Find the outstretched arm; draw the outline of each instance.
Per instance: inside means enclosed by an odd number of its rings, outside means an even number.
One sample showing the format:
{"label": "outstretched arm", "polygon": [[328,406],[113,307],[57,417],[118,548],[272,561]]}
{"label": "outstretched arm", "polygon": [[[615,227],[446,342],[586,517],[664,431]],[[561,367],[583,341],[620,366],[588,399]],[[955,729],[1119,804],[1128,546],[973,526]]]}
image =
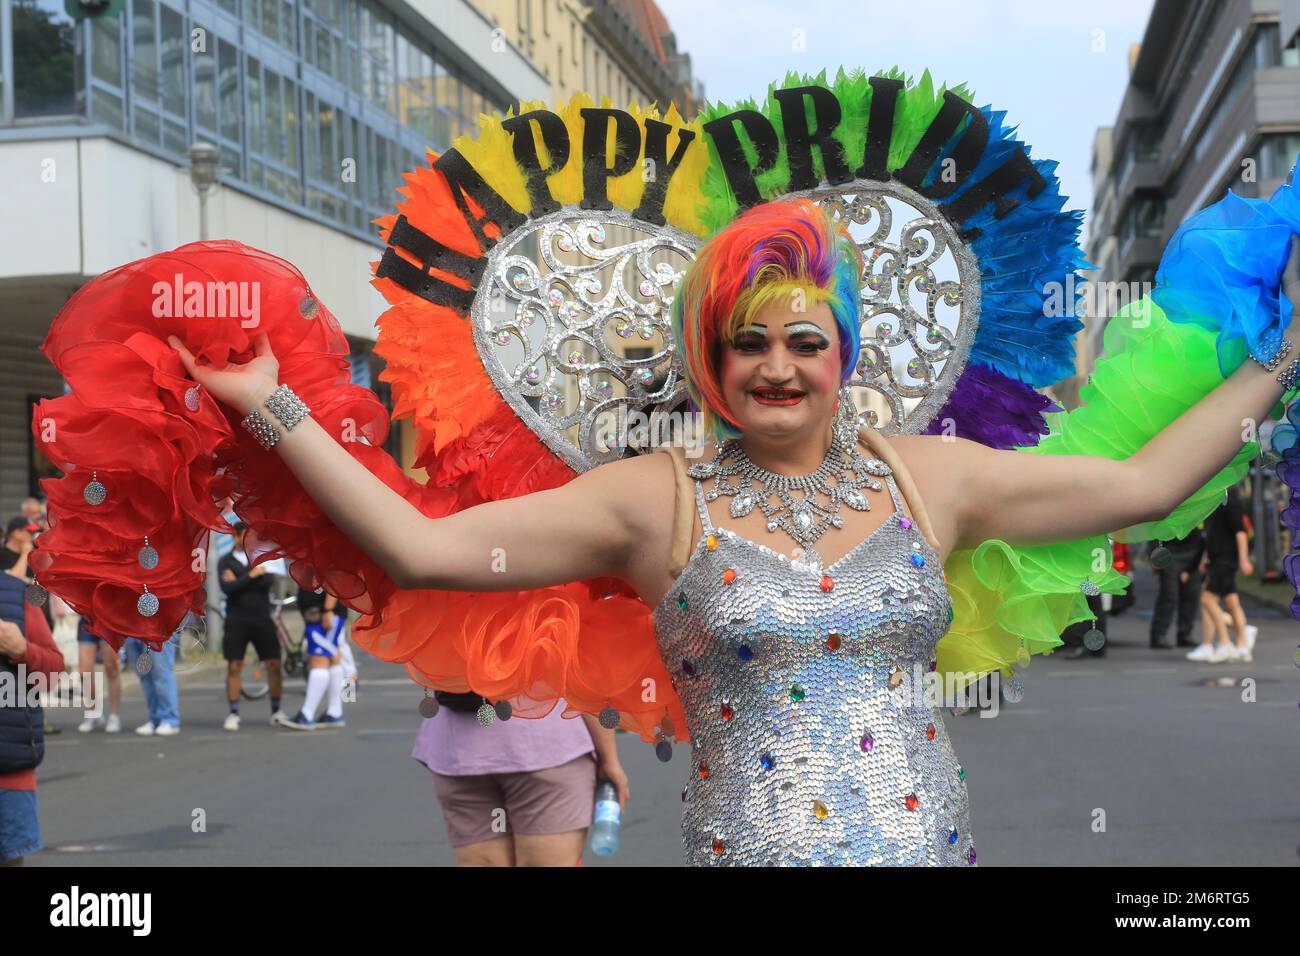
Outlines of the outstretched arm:
{"label": "outstretched arm", "polygon": [[[310,416],[285,433],[268,454],[278,454],[331,521],[401,587],[478,591],[520,590],[603,576],[621,576],[636,541],[635,489],[627,487],[634,463],[617,462],[592,470],[560,488],[477,506],[443,518],[431,519],[367,469]],[[256,339],[257,356],[250,362],[218,370],[196,365],[194,358],[174,336],[169,339],[189,373],[214,396],[242,415],[261,404],[278,386],[278,363],[264,334]],[[262,414],[276,425],[270,411]]]}
{"label": "outstretched arm", "polygon": [[[969,440],[927,437],[927,465],[953,476],[950,500],[956,513],[957,549],[972,547],[989,538],[1000,538],[1012,544],[1045,544],[1111,532],[1132,525],[1164,518],[1221,470],[1248,440],[1254,440],[1260,424],[1284,393],[1274,373],[1248,359],[1228,378],[1128,458],[1119,460],[1083,455],[1041,455],[989,448]],[[1294,345],[1300,342],[1300,335],[1293,327],[1286,336]]]}

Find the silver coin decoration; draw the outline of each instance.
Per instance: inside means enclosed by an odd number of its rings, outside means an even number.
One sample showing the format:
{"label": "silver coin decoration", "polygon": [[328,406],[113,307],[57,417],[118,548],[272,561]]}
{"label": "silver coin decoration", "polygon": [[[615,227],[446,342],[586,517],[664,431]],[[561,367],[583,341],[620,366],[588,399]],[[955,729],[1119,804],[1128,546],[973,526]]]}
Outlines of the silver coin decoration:
{"label": "silver coin decoration", "polygon": [[25,588],[24,595],[27,602],[35,606],[40,607],[44,606],[48,598],[48,593],[45,588],[37,583],[32,583]]}
{"label": "silver coin decoration", "polygon": [[1094,627],[1086,632],[1083,638],[1083,644],[1089,651],[1096,652],[1101,650],[1106,642],[1105,634],[1100,630]]}
{"label": "silver coin decoration", "polygon": [[159,600],[155,595],[149,592],[146,592],[137,599],[137,611],[143,616],[150,617],[156,614],[159,609]]}
{"label": "silver coin decoration", "polygon": [[1019,703],[1023,700],[1024,694],[1023,686],[1018,676],[1014,676],[1002,683],[1002,695],[1003,699],[1010,703]]}
{"label": "silver coin decoration", "polygon": [[598,713],[598,721],[603,728],[610,730],[616,729],[620,723],[620,716],[618,711],[611,706],[607,706]]}
{"label": "silver coin decoration", "polygon": [[[499,392],[524,421],[561,459],[580,472],[623,456],[626,447],[647,450],[620,424],[612,442],[605,442],[607,426],[624,414],[672,411],[686,395],[681,357],[671,332],[671,305],[678,283],[700,247],[700,238],[670,227],[654,227],[623,212],[564,209],[528,222],[493,246],[472,306],[471,319],[478,354]],[[901,184],[860,180],[803,193],[846,222],[864,256],[861,349],[849,389],[867,392],[868,407],[859,420],[886,433],[922,434],[944,404],[965,367],[977,327],[980,303],[980,272],[973,254],[934,205]],[[607,226],[633,238],[606,246]],[[624,343],[651,349],[649,356],[628,358]]]}
{"label": "silver coin decoration", "polygon": [[505,721],[511,719],[513,711],[512,706],[508,701],[502,700],[496,702],[493,706],[494,711],[498,720]]}
{"label": "silver coin decoration", "polygon": [[1150,560],[1152,567],[1159,570],[1167,567],[1170,562],[1172,555],[1171,550],[1164,546],[1157,546],[1150,552]]}
{"label": "silver coin decoration", "polygon": [[656,743],[655,748],[656,757],[662,762],[670,762],[672,757],[672,744],[665,740],[661,740]]}
{"label": "silver coin decoration", "polygon": [[420,715],[425,719],[432,718],[438,711],[439,705],[435,697],[431,695],[427,695],[421,699],[418,707]]}
{"label": "silver coin decoration", "polygon": [[497,715],[493,706],[485,701],[476,712],[476,718],[480,725],[486,727],[492,724],[496,719]]}
{"label": "silver coin decoration", "polygon": [[308,295],[301,299],[299,305],[299,311],[303,318],[307,319],[311,319],[315,318],[319,311],[319,302],[314,296]]}
{"label": "silver coin decoration", "polygon": [[94,477],[92,481],[87,484],[83,492],[84,501],[94,506],[99,506],[106,498],[106,487]]}
{"label": "silver coin decoration", "polygon": [[158,566],[159,561],[159,555],[156,549],[147,544],[138,551],[138,561],[143,568],[150,570]]}
{"label": "silver coin decoration", "polygon": [[153,657],[151,652],[148,648],[144,648],[137,657],[135,667],[138,674],[145,675],[149,673],[153,668]]}
{"label": "silver coin decoration", "polygon": [[187,409],[192,412],[197,412],[200,407],[200,386],[191,386],[186,391],[184,395],[184,402]]}

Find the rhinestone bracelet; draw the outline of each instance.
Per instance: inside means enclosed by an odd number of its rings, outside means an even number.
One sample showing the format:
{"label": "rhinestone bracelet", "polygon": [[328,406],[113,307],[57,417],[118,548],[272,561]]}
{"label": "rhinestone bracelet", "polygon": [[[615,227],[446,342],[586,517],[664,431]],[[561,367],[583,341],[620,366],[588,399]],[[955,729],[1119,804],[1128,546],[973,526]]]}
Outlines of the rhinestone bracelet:
{"label": "rhinestone bracelet", "polygon": [[1297,379],[1300,375],[1300,357],[1297,357],[1278,377],[1278,381],[1282,384],[1284,393],[1291,391],[1295,387]]}
{"label": "rhinestone bracelet", "polygon": [[311,413],[309,407],[299,399],[289,386],[282,383],[264,402],[265,407],[280,421],[286,432],[291,430]]}
{"label": "rhinestone bracelet", "polygon": [[269,450],[273,448],[280,438],[280,434],[268,420],[255,408],[247,414],[240,424],[256,439],[263,449]]}

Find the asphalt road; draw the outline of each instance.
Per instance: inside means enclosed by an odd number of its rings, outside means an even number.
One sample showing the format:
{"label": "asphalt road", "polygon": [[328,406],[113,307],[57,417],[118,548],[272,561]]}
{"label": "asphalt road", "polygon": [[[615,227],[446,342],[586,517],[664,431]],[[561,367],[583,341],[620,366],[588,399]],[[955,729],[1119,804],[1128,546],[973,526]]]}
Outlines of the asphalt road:
{"label": "asphalt road", "polygon": [[[1252,609],[1251,620],[1260,627],[1254,665],[1208,665],[1186,662],[1180,652],[1148,649],[1150,572],[1139,569],[1138,607],[1112,620],[1108,654],[1097,659],[1036,658],[1024,675],[1025,699],[991,719],[943,714],[968,777],[975,839],[981,865],[1296,865],[1300,851],[1300,769],[1296,747],[1300,673],[1293,661],[1300,625],[1272,609]],[[266,700],[243,703],[244,727],[237,735],[221,731],[224,693],[215,674],[195,674],[182,689],[183,733],[173,738],[141,738],[129,732],[145,715],[133,673],[125,674],[124,734],[76,734],[77,712],[49,712],[64,733],[50,738],[38,794],[47,851],[28,860],[31,865],[450,865],[452,858],[428,772],[410,757],[420,694],[395,667],[361,655],[362,679],[345,729],[304,733],[271,728]],[[688,750],[680,746],[671,764],[660,764],[650,747],[620,734],[620,748],[634,794],[624,819],[621,853],[606,861],[587,853],[587,865],[680,865],[679,814]],[[284,706],[293,710],[301,699],[302,681],[289,681]],[[1242,680],[1254,681],[1255,702],[1243,702]],[[206,829],[195,833],[199,810]]]}

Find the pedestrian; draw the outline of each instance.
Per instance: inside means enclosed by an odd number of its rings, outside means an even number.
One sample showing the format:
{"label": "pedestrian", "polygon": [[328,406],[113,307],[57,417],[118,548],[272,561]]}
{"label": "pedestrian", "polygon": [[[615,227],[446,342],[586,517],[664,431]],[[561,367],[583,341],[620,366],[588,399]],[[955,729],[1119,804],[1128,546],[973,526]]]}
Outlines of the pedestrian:
{"label": "pedestrian", "polygon": [[[83,703],[87,711],[100,710],[100,715],[96,717],[85,717],[77,728],[80,733],[87,733],[100,728],[109,733],[118,733],[121,729],[120,711],[121,688],[119,652],[88,629],[84,617],[79,624],[77,639],[78,643],[78,669],[81,681]],[[104,676],[108,699],[108,715],[103,714],[103,700],[96,700],[95,676],[97,656],[102,659]]]}
{"label": "pedestrian", "polygon": [[[1210,663],[1229,662],[1252,662],[1257,627],[1248,625],[1236,586],[1236,574],[1252,575],[1254,569],[1249,557],[1249,545],[1240,498],[1235,488],[1229,488],[1225,502],[1208,517],[1204,524],[1204,547],[1199,559],[1199,570],[1206,576],[1201,602],[1204,632],[1201,645],[1187,655],[1188,660]],[[1230,620],[1236,630],[1236,642],[1231,641],[1226,630]],[[1220,599],[1227,608],[1226,615]]]}
{"label": "pedestrian", "polygon": [[[284,726],[299,730],[310,730],[325,726],[344,727],[342,693],[344,677],[340,651],[345,619],[342,615],[330,614],[313,605],[304,610],[304,642],[306,646],[308,673],[305,700],[300,712]],[[329,694],[325,714],[317,722],[316,715],[320,702]],[[328,631],[323,622],[326,617],[332,622]]]}
{"label": "pedestrian", "polygon": [[[14,682],[16,694],[0,694],[0,866],[22,865],[25,858],[43,848],[38,812],[36,770],[44,756],[44,714],[41,705],[28,705],[27,686],[41,675],[52,682],[65,667],[65,663],[38,608],[24,600],[26,582],[24,576],[0,571],[0,680]],[[21,674],[27,678],[23,686],[17,686]]]}
{"label": "pedestrian", "polygon": [[235,548],[221,558],[218,567],[220,585],[227,598],[223,644],[223,653],[227,663],[227,694],[229,711],[222,728],[230,732],[238,731],[240,724],[239,709],[243,661],[250,642],[266,670],[269,687],[272,725],[286,725],[290,719],[281,712],[282,681],[281,648],[274,622],[271,617],[270,591],[275,575],[268,572],[265,564],[249,569],[249,560],[245,550],[247,525],[238,520],[235,525]]}
{"label": "pedestrian", "polygon": [[[145,699],[148,715],[148,720],[134,731],[141,736],[155,735],[168,736],[180,733],[181,721],[174,668],[179,639],[179,630],[168,639],[161,651],[151,651],[146,643],[136,638],[128,638],[124,645],[128,663],[137,673]],[[142,659],[149,662],[143,667],[139,664]],[[141,656],[149,650],[147,659]]]}
{"label": "pedestrian", "polygon": [[485,702],[479,695],[438,693],[439,709],[420,725],[412,755],[431,772],[457,866],[572,866],[578,864],[594,811],[595,791],[599,779],[614,783],[622,807],[630,795],[627,777],[619,761],[614,731],[603,728],[594,717],[563,718],[564,700],[545,718],[496,720],[483,727],[475,715]]}
{"label": "pedestrian", "polygon": [[1169,626],[1176,618],[1176,647],[1196,647],[1197,643],[1193,637],[1201,599],[1201,576],[1197,569],[1204,546],[1203,530],[1198,526],[1182,537],[1156,542],[1156,546],[1167,548],[1170,557],[1164,565],[1155,569],[1158,587],[1149,634],[1150,646],[1156,649],[1167,649],[1175,646],[1165,639]]}

